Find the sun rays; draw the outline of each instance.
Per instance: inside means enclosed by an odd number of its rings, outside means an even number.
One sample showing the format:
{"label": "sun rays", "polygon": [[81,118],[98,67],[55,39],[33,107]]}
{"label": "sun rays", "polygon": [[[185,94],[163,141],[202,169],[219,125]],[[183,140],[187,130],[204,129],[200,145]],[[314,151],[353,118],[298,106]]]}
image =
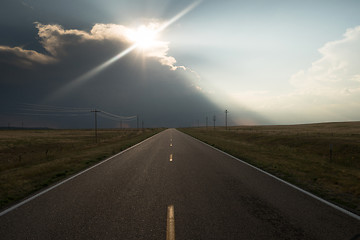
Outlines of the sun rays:
{"label": "sun rays", "polygon": [[153,48],[157,47],[162,42],[157,39],[159,33],[181,18],[200,4],[202,0],[199,0],[194,2],[187,7],[172,18],[162,24],[155,24],[143,25],[139,27],[135,30],[129,29],[126,35],[131,44],[129,47],[124,50],[113,57],[78,77],[58,90],[50,96],[47,100],[52,100],[62,96],[73,89],[78,87],[83,84],[84,84],[90,79],[94,77],[101,72],[120,59],[124,57],[136,49],[139,49],[143,51],[149,51]]}
{"label": "sun rays", "polygon": [[154,24],[148,26],[144,25],[141,26],[134,30],[129,31],[128,36],[131,42],[133,42],[136,46],[137,47],[143,50],[149,49],[156,46],[158,41],[157,42],[158,32],[156,26],[154,26]]}

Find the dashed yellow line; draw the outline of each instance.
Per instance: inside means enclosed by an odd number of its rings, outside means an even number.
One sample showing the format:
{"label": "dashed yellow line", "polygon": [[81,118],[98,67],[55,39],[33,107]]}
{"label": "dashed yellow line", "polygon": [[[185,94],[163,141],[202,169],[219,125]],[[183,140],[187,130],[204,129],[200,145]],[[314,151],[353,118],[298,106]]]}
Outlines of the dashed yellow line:
{"label": "dashed yellow line", "polygon": [[174,161],[173,160],[173,154],[170,154],[170,162]]}
{"label": "dashed yellow line", "polygon": [[174,211],[174,207],[173,205],[169,205],[167,209],[167,233],[166,240],[175,240],[175,222]]}

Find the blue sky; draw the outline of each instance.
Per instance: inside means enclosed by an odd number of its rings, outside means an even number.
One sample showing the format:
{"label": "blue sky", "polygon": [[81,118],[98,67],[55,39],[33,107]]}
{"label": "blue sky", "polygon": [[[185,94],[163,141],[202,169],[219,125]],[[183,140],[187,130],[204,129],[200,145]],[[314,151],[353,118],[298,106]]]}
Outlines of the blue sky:
{"label": "blue sky", "polygon": [[[300,71],[310,69],[312,64],[324,56],[318,51],[328,43],[342,40],[347,29],[357,28],[360,22],[360,15],[356,13],[360,7],[360,1],[229,1],[225,3],[218,1],[203,2],[202,8],[197,8],[190,16],[182,21],[182,26],[177,29],[173,28],[169,30],[173,35],[169,37],[174,46],[170,53],[177,56],[178,61],[185,63],[197,70],[207,84],[218,90],[221,89],[226,98],[218,94],[219,100],[230,106],[236,103],[261,112],[276,122],[329,121],[352,120],[358,120],[360,116],[350,112],[355,113],[354,109],[349,109],[348,118],[335,110],[333,114],[317,114],[315,110],[308,111],[309,106],[305,103],[313,96],[302,96],[304,104],[300,102],[285,96],[299,91],[298,87],[291,83],[292,76]],[[282,102],[275,100],[280,97],[284,98],[284,104],[294,101],[293,108],[300,115],[287,117],[283,115],[293,115],[289,112],[279,109],[278,115],[269,113],[281,107]],[[266,102],[273,100],[275,104],[266,109],[259,107],[259,101],[246,101],[246,98],[259,98]],[[345,82],[343,86],[338,86],[338,90],[348,87]],[[337,97],[341,100],[340,96],[333,96],[333,102],[337,101]],[[358,96],[351,100],[356,102],[360,100]],[[352,63],[359,64],[359,57]],[[235,100],[229,100],[229,95],[234,96]],[[344,44],[343,49],[351,47]],[[358,37],[356,45],[360,44]],[[348,108],[343,105],[339,108]],[[356,70],[352,75],[357,75]]]}
{"label": "blue sky", "polygon": [[[219,115],[218,123],[222,125],[224,109],[228,109],[232,124],[282,124],[339,121],[352,121],[360,119],[360,63],[360,1],[226,1],[204,0],[156,36],[157,45],[151,49],[140,51],[136,50],[104,70],[82,86],[61,97],[48,97],[63,86],[124,50],[130,43],[125,32],[119,33],[119,27],[136,30],[142,25],[161,24],[172,18],[196,1],[155,0],[149,1],[101,1],[89,0],[85,1],[5,0],[0,5],[0,63],[5,70],[0,83],[6,106],[1,109],[2,125],[9,121],[18,121],[18,103],[74,107],[97,107],[119,115],[132,115],[141,114],[153,127],[158,124],[167,126],[205,124],[205,116]],[[84,91],[94,91],[99,88],[99,84],[110,100],[91,99]],[[176,91],[177,100],[172,108],[163,102],[171,91]],[[53,126],[65,126],[56,119],[30,119],[33,123],[50,121]],[[146,99],[130,106],[131,96],[128,92]],[[30,85],[36,97],[23,93]],[[100,77],[106,77],[108,86],[101,82]],[[176,84],[170,85],[169,78],[176,79]],[[138,87],[146,81],[147,87]],[[170,109],[164,114],[163,108]],[[119,78],[127,80],[114,81]],[[96,27],[98,36],[94,33]],[[119,88],[116,94],[115,87]]]}

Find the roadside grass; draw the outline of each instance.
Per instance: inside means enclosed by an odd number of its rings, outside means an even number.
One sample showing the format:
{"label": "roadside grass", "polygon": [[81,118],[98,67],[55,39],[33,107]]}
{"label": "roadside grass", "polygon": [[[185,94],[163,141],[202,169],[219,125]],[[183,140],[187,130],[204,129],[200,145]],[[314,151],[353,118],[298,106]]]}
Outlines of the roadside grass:
{"label": "roadside grass", "polygon": [[227,131],[224,127],[210,128],[184,128],[179,130],[203,141],[232,155],[302,188],[360,215],[360,122],[344,122],[342,123],[327,123],[298,125],[256,126],[244,126],[230,127]]}
{"label": "roadside grass", "polygon": [[95,144],[94,130],[0,130],[0,209],[1,209],[33,193],[62,179],[74,174],[131,146],[163,130],[164,129],[144,129],[143,131],[111,129],[98,130],[98,142]]}

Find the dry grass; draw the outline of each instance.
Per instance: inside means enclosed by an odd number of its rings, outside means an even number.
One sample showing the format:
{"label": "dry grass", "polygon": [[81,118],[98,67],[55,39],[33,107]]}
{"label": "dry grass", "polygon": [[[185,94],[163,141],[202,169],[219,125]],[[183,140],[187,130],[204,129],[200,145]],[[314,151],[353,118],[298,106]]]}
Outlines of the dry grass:
{"label": "dry grass", "polygon": [[0,130],[0,209],[14,202],[27,196],[33,192],[56,182],[127,148],[161,131],[163,129],[145,129],[144,131],[126,130],[98,130],[98,143],[95,143],[94,134],[94,130]]}
{"label": "dry grass", "polygon": [[[232,127],[228,130],[221,128],[214,129],[208,128],[189,128],[180,130],[229,153],[305,189],[354,212],[360,214],[360,122],[348,122],[344,123],[330,123],[280,126],[248,126]],[[330,149],[332,145],[332,154],[330,157]]]}

